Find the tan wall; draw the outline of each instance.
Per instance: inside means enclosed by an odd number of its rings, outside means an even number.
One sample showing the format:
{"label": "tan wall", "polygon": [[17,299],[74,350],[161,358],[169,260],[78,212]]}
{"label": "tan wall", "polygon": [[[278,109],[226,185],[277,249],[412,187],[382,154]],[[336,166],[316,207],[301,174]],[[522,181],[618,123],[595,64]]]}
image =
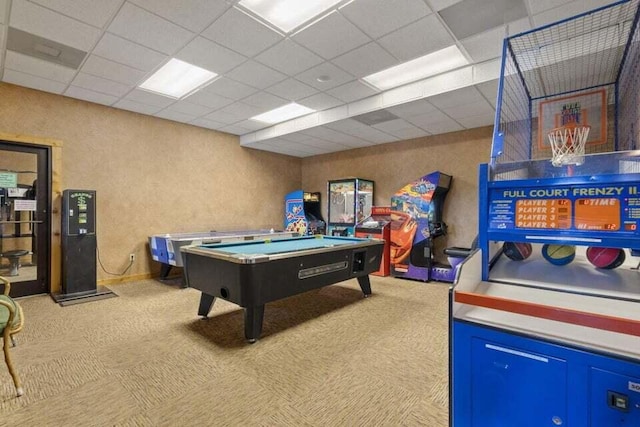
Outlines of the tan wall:
{"label": "tan wall", "polygon": [[391,196],[404,185],[434,171],[439,171],[453,176],[453,182],[445,202],[443,218],[449,227],[449,233],[446,239],[437,239],[436,251],[448,246],[469,246],[477,233],[478,199],[478,189],[477,184],[478,164],[488,162],[490,153],[492,126],[467,131],[451,133],[318,156],[302,159],[302,186],[305,191],[319,191],[323,194],[322,207],[323,217],[327,219],[326,189],[328,180],[349,177],[367,178],[375,181],[374,204],[381,206],[389,206]]}
{"label": "tan wall", "polygon": [[[282,227],[283,201],[285,193],[301,187],[300,159],[241,147],[236,136],[11,85],[0,82],[0,132],[34,135],[62,140],[62,188],[92,189],[97,191],[97,232],[100,257],[105,267],[112,272],[122,271],[128,265],[129,253],[136,253],[136,262],[126,274],[126,278],[140,277],[159,270],[159,265],[150,261],[147,240],[149,235],[161,233],[211,230]],[[98,268],[98,279],[103,281],[115,278]]]}

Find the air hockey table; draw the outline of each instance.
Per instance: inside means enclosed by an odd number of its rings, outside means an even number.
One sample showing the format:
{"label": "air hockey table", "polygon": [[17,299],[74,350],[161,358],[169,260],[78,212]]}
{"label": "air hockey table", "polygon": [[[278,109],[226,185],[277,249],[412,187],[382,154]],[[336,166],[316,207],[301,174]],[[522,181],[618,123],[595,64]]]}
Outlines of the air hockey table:
{"label": "air hockey table", "polygon": [[149,244],[153,260],[162,263],[160,278],[166,279],[169,274],[172,267],[183,267],[183,262],[180,250],[183,246],[250,240],[260,240],[294,236],[298,233],[283,231],[275,231],[267,229],[256,229],[252,230],[226,231],[213,231],[167,234],[158,234],[149,237]]}
{"label": "air hockey table", "polygon": [[202,292],[197,315],[207,317],[216,299],[221,298],[244,307],[245,337],[251,344],[261,335],[265,304],[277,300],[356,277],[366,298],[371,292],[369,274],[379,269],[384,245],[384,240],[359,238],[335,237],[318,235],[267,240],[198,245],[182,247],[186,285]]}

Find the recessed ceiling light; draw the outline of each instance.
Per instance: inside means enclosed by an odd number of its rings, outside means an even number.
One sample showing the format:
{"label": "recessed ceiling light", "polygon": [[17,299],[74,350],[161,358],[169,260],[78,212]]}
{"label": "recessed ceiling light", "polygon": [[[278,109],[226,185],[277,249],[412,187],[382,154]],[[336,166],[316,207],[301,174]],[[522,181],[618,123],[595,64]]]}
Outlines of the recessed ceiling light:
{"label": "recessed ceiling light", "polygon": [[331,77],[327,75],[321,75],[317,77],[317,81],[322,83],[327,82],[331,80]]}
{"label": "recessed ceiling light", "polygon": [[449,47],[415,59],[373,74],[363,78],[368,83],[381,90],[385,90],[419,80],[451,70],[460,67],[469,63],[467,59],[457,47],[454,45]]}
{"label": "recessed ceiling light", "polygon": [[291,103],[250,118],[253,120],[271,124],[274,124],[315,112],[314,110],[296,103]]}
{"label": "recessed ceiling light", "polygon": [[241,0],[238,4],[266,20],[286,33],[291,31],[331,8],[343,0]]}
{"label": "recessed ceiling light", "polygon": [[174,58],[173,58],[163,66],[138,87],[140,88],[166,96],[173,98],[181,98],[204,86],[215,78],[217,74],[202,68]]}

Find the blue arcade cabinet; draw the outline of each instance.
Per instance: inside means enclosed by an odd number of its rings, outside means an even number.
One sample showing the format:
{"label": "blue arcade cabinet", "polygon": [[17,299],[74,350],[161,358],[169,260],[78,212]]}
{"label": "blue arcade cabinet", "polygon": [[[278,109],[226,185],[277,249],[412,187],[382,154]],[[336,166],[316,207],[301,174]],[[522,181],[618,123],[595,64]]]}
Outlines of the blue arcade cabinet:
{"label": "blue arcade cabinet", "polygon": [[319,192],[308,192],[300,190],[296,190],[285,195],[285,208],[284,231],[289,232],[294,232],[300,235],[308,235],[325,234],[326,230],[326,224],[321,214],[321,196]]}
{"label": "blue arcade cabinet", "polygon": [[[638,0],[617,2],[581,15],[505,39],[491,158],[479,167],[479,248],[462,263],[459,278],[450,294],[451,331],[450,424],[456,427],[520,426],[609,427],[640,426],[640,258],[640,112],[638,97],[640,90],[640,34],[638,30]],[[502,249],[507,241],[528,249],[515,256]],[[592,254],[612,252],[623,255],[608,263]]]}

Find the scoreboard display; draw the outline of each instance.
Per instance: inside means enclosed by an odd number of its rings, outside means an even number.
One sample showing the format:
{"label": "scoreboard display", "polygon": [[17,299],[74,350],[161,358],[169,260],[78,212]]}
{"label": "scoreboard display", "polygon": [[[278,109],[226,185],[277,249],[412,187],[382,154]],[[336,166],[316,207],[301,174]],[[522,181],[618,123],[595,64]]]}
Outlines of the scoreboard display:
{"label": "scoreboard display", "polygon": [[585,185],[555,186],[551,188],[490,188],[489,193],[489,229],[497,231],[556,230],[586,232],[610,232],[635,233],[638,229],[640,218],[640,199],[639,188],[634,184],[617,184],[615,185]]}

